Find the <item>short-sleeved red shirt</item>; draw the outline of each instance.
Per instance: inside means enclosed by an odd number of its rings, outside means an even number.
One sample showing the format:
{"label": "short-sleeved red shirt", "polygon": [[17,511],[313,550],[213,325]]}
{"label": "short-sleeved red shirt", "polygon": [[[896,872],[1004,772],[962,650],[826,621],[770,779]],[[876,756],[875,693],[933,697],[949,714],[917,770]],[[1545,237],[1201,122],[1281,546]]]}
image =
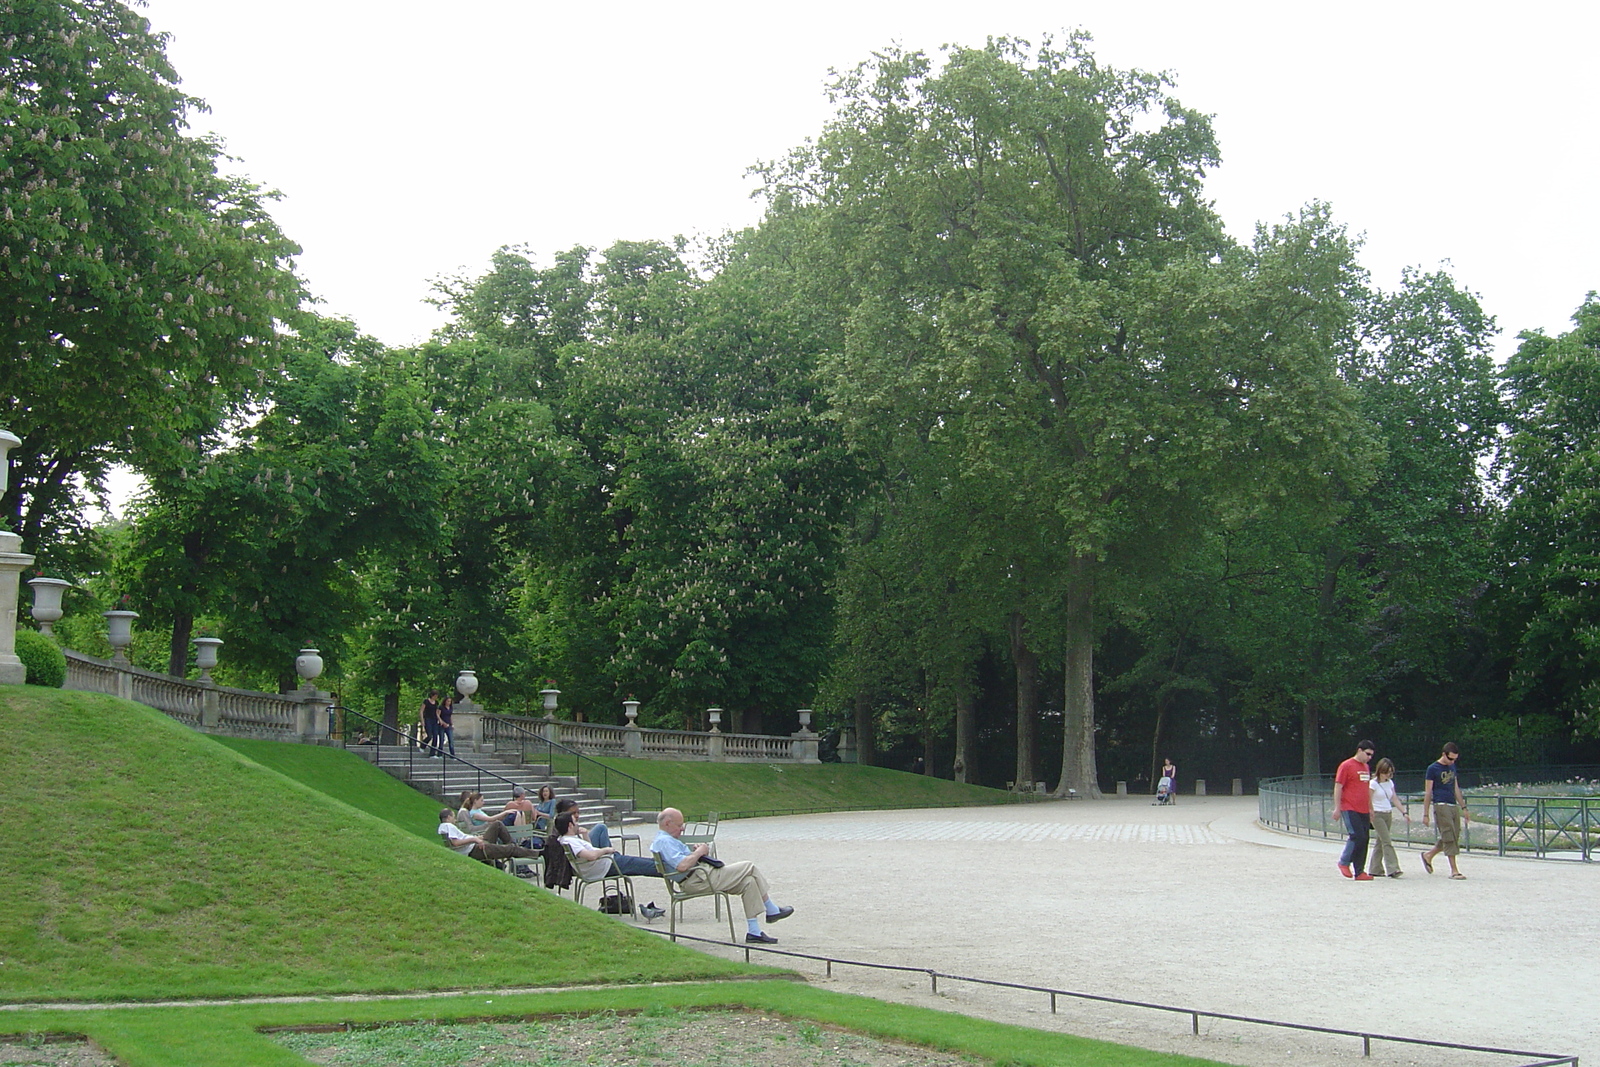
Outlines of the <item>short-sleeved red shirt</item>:
{"label": "short-sleeved red shirt", "polygon": [[1352,757],[1342,762],[1336,772],[1335,781],[1343,786],[1340,799],[1340,811],[1347,810],[1360,813],[1370,814],[1370,789],[1369,784],[1371,776],[1369,766]]}

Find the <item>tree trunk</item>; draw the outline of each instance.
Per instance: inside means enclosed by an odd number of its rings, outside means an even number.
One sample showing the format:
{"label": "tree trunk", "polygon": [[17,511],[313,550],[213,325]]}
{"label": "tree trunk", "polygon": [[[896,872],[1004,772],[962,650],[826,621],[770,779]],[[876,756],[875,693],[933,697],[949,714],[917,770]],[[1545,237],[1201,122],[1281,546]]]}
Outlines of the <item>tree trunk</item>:
{"label": "tree trunk", "polygon": [[1317,701],[1313,699],[1307,699],[1302,710],[1302,775],[1313,776],[1320,774],[1320,711]]}
{"label": "tree trunk", "polygon": [[1064,736],[1061,778],[1055,794],[1064,796],[1069,788],[1082,797],[1097,798],[1101,796],[1096,762],[1093,678],[1093,609],[1094,587],[1093,560],[1076,555],[1069,564],[1066,610],[1064,707]]}
{"label": "tree trunk", "polygon": [[[383,704],[383,725],[393,730],[398,730],[399,699],[400,693],[400,671],[396,668],[389,668],[384,673],[385,686]],[[396,743],[396,737],[386,731],[380,740],[390,744]]]}
{"label": "tree trunk", "polygon": [[1010,618],[1010,642],[1016,677],[1016,786],[1019,790],[1036,781],[1035,754],[1037,726],[1037,654],[1028,648],[1025,639],[1025,619],[1021,612],[1014,612]]}
{"label": "tree trunk", "polygon": [[877,759],[873,709],[869,695],[865,690],[857,691],[854,707],[857,742],[857,762],[862,765],[876,765]]}
{"label": "tree trunk", "polygon": [[190,639],[193,631],[194,618],[192,614],[178,611],[173,617],[171,638],[169,646],[169,655],[168,674],[177,678],[185,678],[187,671]]}
{"label": "tree trunk", "polygon": [[956,727],[955,734],[954,781],[967,784],[973,766],[975,733],[976,701],[976,691],[969,685],[963,685],[958,693],[955,711]]}
{"label": "tree trunk", "polygon": [[1152,792],[1159,779],[1159,768],[1163,765],[1161,747],[1169,701],[1168,695],[1164,693],[1157,696],[1156,707],[1156,717],[1152,737],[1151,764],[1151,776]]}

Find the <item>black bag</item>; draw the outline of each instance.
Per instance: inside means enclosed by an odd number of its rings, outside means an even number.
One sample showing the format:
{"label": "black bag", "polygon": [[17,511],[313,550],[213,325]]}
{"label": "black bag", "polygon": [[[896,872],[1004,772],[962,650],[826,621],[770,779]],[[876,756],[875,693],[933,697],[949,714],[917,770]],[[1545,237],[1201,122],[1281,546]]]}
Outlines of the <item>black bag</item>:
{"label": "black bag", "polygon": [[613,891],[604,895],[599,902],[598,909],[601,913],[618,915],[632,913],[632,904],[631,899],[628,895]]}
{"label": "black bag", "polygon": [[714,869],[720,868],[724,866],[724,862],[708,855],[700,857],[699,863],[704,864]]}

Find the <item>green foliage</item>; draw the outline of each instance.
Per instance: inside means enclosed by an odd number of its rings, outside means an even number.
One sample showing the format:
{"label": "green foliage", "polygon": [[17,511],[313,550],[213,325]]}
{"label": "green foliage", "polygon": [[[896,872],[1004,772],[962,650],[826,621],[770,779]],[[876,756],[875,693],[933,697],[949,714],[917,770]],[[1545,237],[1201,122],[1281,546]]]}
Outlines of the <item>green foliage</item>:
{"label": "green foliage", "polygon": [[8,427],[24,441],[12,454],[13,476],[0,513],[15,517],[24,498],[29,505],[17,528],[27,543],[44,549],[69,536],[77,522],[83,484],[94,492],[114,459],[160,468],[217,425],[227,406],[272,369],[277,321],[298,304],[301,290],[288,259],[299,250],[281,235],[267,212],[268,193],[218,173],[220,145],[186,133],[188,115],[203,105],[182,93],[159,38],[143,17],[116,0],[20,0],[0,8],[0,36],[8,42],[0,69],[0,298],[10,310],[0,321],[0,401],[8,410]]}
{"label": "green foliage", "polygon": [[25,666],[27,684],[50,688],[62,688],[66,677],[66,661],[63,652],[50,638],[34,630],[19,628],[15,635],[15,653]]}
{"label": "green foliage", "polygon": [[1600,555],[1595,534],[1600,528],[1600,298],[1591,292],[1574,316],[1574,329],[1554,338],[1537,333],[1521,334],[1521,346],[1503,370],[1511,405],[1510,432],[1496,469],[1508,498],[1499,538],[1503,562],[1498,603],[1502,608],[1507,643],[1514,657],[1513,694],[1528,711],[1557,711],[1577,734],[1600,737],[1600,600]]}

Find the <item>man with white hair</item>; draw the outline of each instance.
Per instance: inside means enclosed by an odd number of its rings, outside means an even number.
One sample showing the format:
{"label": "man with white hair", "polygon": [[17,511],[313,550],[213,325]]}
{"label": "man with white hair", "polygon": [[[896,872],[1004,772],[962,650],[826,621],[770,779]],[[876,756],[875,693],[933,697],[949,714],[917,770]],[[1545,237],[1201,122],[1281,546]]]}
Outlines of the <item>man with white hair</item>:
{"label": "man with white hair", "polygon": [[665,808],[658,816],[659,831],[651,846],[653,852],[659,855],[670,871],[668,879],[680,883],[691,893],[704,892],[708,889],[741,895],[747,922],[747,943],[776,944],[777,939],[762,931],[758,923],[763,916],[770,923],[782,920],[795,912],[792,906],[779,907],[771,900],[767,881],[751,861],[724,863],[709,857],[709,846],[702,842],[692,848],[680,840],[685,828],[684,816],[677,808]]}

